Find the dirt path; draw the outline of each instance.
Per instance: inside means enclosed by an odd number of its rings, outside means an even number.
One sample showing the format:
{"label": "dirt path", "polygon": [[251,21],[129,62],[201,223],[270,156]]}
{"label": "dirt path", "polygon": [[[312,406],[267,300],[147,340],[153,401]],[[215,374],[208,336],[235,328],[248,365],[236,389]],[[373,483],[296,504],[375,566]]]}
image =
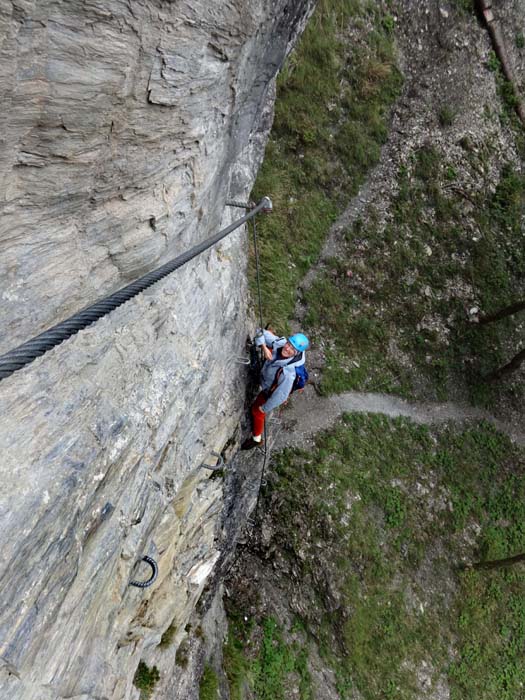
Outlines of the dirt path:
{"label": "dirt path", "polygon": [[443,403],[409,402],[403,399],[385,394],[375,393],[348,392],[327,397],[319,397],[311,386],[302,395],[294,397],[287,408],[283,411],[277,423],[281,429],[275,439],[274,449],[282,449],[287,446],[300,446],[311,441],[316,432],[329,428],[344,412],[360,412],[379,413],[391,417],[403,416],[422,424],[437,424],[449,421],[460,422],[485,420],[493,425],[518,445],[525,446],[525,433],[522,426],[501,421],[482,409],[450,402]]}

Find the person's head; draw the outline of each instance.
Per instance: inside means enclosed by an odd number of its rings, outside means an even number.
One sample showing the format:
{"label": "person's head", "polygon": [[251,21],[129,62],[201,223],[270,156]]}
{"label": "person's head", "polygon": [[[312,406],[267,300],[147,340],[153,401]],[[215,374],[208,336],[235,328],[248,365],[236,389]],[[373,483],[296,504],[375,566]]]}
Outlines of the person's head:
{"label": "person's head", "polygon": [[289,337],[286,344],[282,348],[281,353],[284,358],[290,358],[299,353],[304,351],[308,348],[309,344],[309,340],[305,335],[301,333],[297,333]]}

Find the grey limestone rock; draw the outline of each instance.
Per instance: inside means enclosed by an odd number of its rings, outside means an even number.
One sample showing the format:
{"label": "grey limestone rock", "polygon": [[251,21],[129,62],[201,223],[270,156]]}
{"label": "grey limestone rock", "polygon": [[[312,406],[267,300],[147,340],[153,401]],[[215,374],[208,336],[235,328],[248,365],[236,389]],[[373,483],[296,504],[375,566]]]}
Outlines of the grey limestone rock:
{"label": "grey limestone rock", "polygon": [[[0,523],[4,534],[0,552],[0,696],[14,700],[103,699],[138,698],[132,679],[139,660],[153,651],[169,625],[177,629],[174,649],[182,638],[184,627],[225,546],[217,537],[224,497],[224,484],[198,465],[223,447],[237,429],[244,401],[244,373],[232,358],[242,352],[247,331],[246,236],[239,230],[215,248],[0,383],[1,449]],[[270,125],[274,77],[312,7],[310,0],[187,1],[181,0],[0,0],[0,325],[0,353],[6,351],[210,236],[238,214],[224,207],[227,197],[245,198],[250,190]],[[130,588],[129,578],[147,576],[147,567],[137,563],[145,553],[158,560],[159,580],[149,589]]]}

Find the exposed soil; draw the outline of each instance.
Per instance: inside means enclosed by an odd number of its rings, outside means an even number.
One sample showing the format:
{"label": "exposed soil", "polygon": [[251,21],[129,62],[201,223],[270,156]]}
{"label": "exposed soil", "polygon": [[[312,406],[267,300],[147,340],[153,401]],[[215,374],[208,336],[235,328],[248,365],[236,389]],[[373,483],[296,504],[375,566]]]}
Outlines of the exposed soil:
{"label": "exposed soil", "polygon": [[276,438],[274,449],[281,449],[287,446],[298,446],[310,441],[318,431],[328,429],[344,412],[360,412],[379,413],[392,417],[403,416],[422,424],[435,424],[447,422],[486,421],[511,438],[516,444],[525,445],[525,433],[518,424],[500,420],[491,415],[485,410],[467,405],[450,402],[442,403],[418,402],[410,402],[403,399],[385,394],[377,393],[346,392],[342,394],[325,397],[318,396],[313,387],[308,387],[302,396],[294,398],[281,414],[280,420],[282,429]]}

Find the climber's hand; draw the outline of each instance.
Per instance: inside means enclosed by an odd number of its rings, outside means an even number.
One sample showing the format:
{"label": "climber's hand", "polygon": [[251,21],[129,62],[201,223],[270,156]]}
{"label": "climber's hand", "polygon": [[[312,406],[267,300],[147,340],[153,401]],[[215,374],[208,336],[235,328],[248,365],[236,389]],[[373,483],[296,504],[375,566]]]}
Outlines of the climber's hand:
{"label": "climber's hand", "polygon": [[272,352],[266,345],[262,345],[262,351],[265,358],[268,361],[272,359]]}

